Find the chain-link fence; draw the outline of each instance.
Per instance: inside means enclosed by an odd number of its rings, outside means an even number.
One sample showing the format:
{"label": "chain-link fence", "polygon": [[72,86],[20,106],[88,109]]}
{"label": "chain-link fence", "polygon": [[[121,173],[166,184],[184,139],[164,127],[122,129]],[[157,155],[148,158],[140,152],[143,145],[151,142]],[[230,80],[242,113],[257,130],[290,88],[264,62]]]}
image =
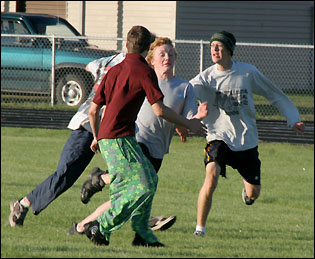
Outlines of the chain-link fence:
{"label": "chain-link fence", "polygon": [[[85,70],[86,65],[93,60],[119,52],[124,51],[125,39],[119,38],[89,37],[64,37],[60,38],[52,36],[16,35],[1,34],[1,103],[44,103],[48,105],[63,104],[71,106],[77,106],[83,102],[88,95],[93,85],[92,75]],[[233,58],[235,60],[252,64],[282,89],[291,99],[299,109],[302,120],[314,121],[314,46],[296,45],[237,43]],[[174,40],[178,55],[175,67],[175,76],[188,80],[195,76],[201,71],[213,64],[210,56],[209,41],[196,41]],[[262,118],[273,119],[283,118],[276,109],[263,98],[255,96],[257,115]]]}

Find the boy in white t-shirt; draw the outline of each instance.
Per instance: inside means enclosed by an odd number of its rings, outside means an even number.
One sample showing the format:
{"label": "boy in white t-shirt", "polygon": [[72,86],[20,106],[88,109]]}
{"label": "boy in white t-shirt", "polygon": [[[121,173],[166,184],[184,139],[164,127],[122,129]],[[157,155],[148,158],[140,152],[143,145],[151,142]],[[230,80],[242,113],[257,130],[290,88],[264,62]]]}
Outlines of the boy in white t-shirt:
{"label": "boy in white t-shirt", "polygon": [[[10,209],[9,222],[12,227],[19,226],[23,226],[24,220],[30,207],[32,207],[33,214],[37,215],[59,196],[70,188],[84,171],[94,156],[94,153],[90,150],[90,145],[93,140],[93,136],[88,115],[89,108],[96,92],[96,89],[100,81],[98,80],[87,99],[79,108],[76,114],[72,118],[67,127],[72,130],[72,131],[62,151],[56,171],[49,176],[40,184],[24,197],[10,202]],[[121,62],[124,58],[124,54],[118,54],[120,55],[107,57],[102,59],[103,67],[107,70],[103,72],[105,75],[109,68]]]}
{"label": "boy in white t-shirt", "polygon": [[204,235],[207,218],[211,208],[212,197],[221,174],[224,178],[226,173],[225,166],[229,165],[238,171],[243,179],[244,187],[242,191],[242,198],[245,204],[252,205],[259,195],[261,186],[260,179],[260,167],[261,163],[258,157],[258,134],[256,124],[254,101],[251,94],[256,94],[266,97],[271,104],[275,105],[286,118],[289,127],[299,134],[303,133],[304,125],[300,120],[298,110],[289,98],[273,83],[262,74],[257,68],[252,65],[232,60],[232,57],[236,42],[234,35],[224,30],[213,34],[210,40],[211,57],[214,64],[190,80],[195,92],[196,98],[200,101],[207,101],[209,106],[209,114],[203,121],[207,127],[207,142],[204,161],[206,172],[204,183],[200,191],[197,204],[197,225],[194,234],[199,237]]}

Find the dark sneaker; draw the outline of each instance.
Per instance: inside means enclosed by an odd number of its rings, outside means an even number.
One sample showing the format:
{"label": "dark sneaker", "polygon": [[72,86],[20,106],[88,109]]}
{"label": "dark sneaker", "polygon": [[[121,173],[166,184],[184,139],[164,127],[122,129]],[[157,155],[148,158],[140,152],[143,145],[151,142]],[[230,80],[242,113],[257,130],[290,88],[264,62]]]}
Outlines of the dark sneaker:
{"label": "dark sneaker", "polygon": [[19,226],[23,226],[23,223],[25,218],[28,211],[28,208],[27,208],[20,204],[20,200],[15,200],[17,201],[11,201],[10,204],[10,210],[11,212],[9,216],[9,220],[11,227]]}
{"label": "dark sneaker", "polygon": [[103,235],[102,234],[99,229],[99,225],[98,221],[95,220],[85,224],[84,227],[84,232],[86,235],[94,244],[99,245],[105,245],[105,246],[109,245],[109,241],[107,241],[105,236]]}
{"label": "dark sneaker", "polygon": [[150,229],[154,231],[159,230],[163,231],[168,229],[169,228],[174,224],[176,220],[176,216],[172,216],[165,218],[161,216],[157,216],[159,217],[150,217],[149,223]]}
{"label": "dark sneaker", "polygon": [[205,235],[205,233],[201,231],[197,230],[195,230],[193,234],[194,234],[194,236],[200,237],[204,237]]}
{"label": "dark sneaker", "polygon": [[81,201],[85,204],[87,204],[92,196],[97,192],[102,191],[102,189],[105,185],[105,182],[102,180],[101,175],[105,173],[106,175],[108,172],[107,170],[105,171],[100,170],[100,168],[96,167],[91,172],[90,178],[84,182],[81,188]]}
{"label": "dark sneaker", "polygon": [[165,247],[165,245],[159,242],[149,243],[148,243],[136,233],[134,239],[132,243],[133,246],[137,246],[152,247]]}
{"label": "dark sneaker", "polygon": [[73,222],[71,228],[68,230],[67,235],[78,235],[76,234],[83,235],[84,233],[85,232],[81,232],[77,231],[77,223],[75,222]]}
{"label": "dark sneaker", "polygon": [[255,200],[249,198],[246,194],[245,188],[243,188],[242,191],[242,198],[243,202],[247,205],[251,205],[253,204]]}

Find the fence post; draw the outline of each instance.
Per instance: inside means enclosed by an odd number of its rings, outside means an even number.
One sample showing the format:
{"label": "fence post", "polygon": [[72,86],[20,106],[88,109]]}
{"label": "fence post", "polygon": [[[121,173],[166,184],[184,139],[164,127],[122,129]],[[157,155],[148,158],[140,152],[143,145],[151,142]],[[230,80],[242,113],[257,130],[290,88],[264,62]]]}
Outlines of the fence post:
{"label": "fence post", "polygon": [[51,106],[54,106],[54,102],[55,88],[55,37],[53,34],[52,39],[52,65],[51,70],[52,68],[51,73]]}
{"label": "fence post", "polygon": [[203,40],[201,40],[200,43],[200,74],[203,70]]}

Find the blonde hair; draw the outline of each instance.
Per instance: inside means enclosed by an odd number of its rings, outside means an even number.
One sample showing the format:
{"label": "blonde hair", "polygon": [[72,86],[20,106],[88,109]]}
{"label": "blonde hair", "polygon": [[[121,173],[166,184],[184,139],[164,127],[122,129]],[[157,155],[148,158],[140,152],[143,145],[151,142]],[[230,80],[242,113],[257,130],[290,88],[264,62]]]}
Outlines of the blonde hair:
{"label": "blonde hair", "polygon": [[160,46],[165,45],[169,45],[173,47],[175,52],[175,59],[177,56],[177,52],[171,40],[172,39],[170,39],[166,37],[159,37],[155,39],[155,40],[150,46],[148,53],[146,57],[147,62],[151,67],[151,62],[153,58],[153,55],[154,49]]}

